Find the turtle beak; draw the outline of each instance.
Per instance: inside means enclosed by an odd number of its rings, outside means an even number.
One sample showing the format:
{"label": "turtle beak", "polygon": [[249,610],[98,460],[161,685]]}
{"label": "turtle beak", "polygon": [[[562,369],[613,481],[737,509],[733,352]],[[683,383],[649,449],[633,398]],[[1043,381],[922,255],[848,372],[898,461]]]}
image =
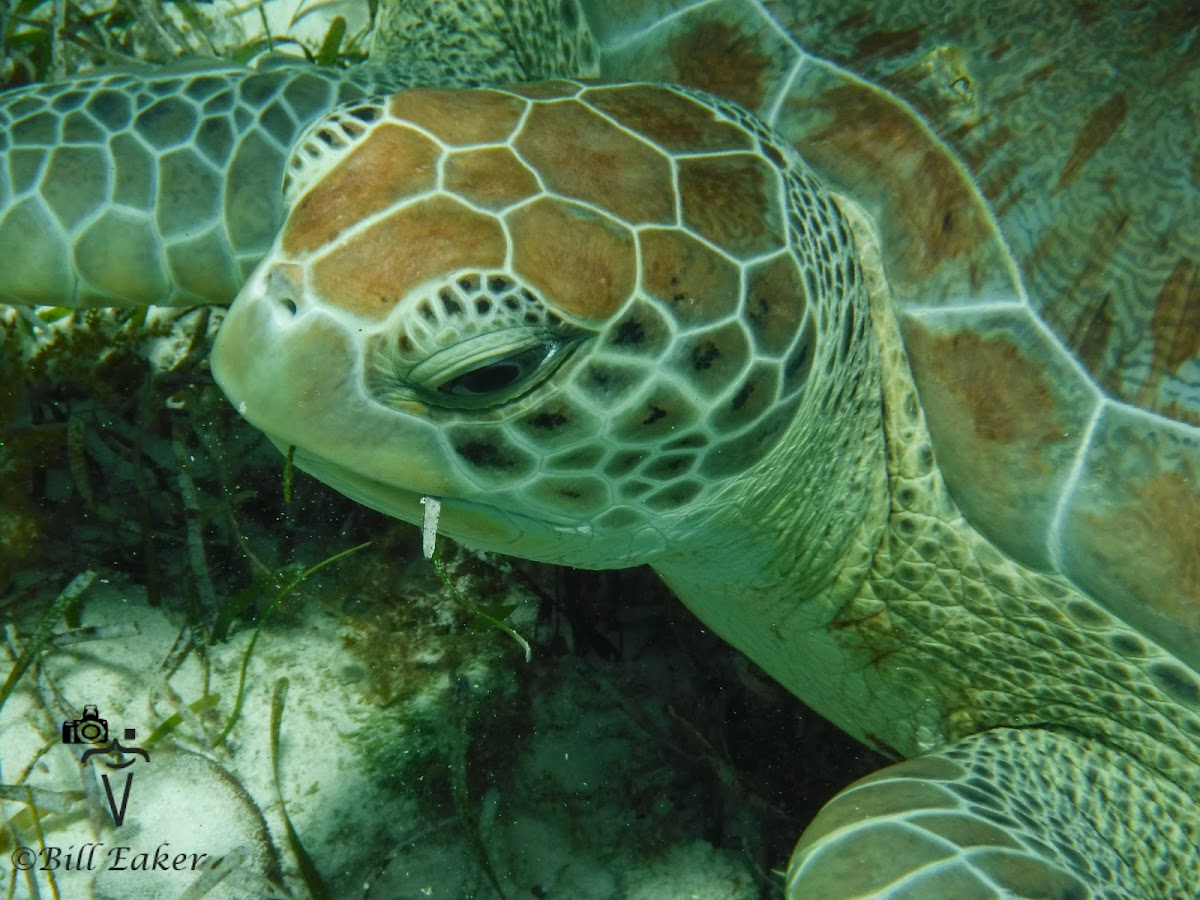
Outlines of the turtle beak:
{"label": "turtle beak", "polygon": [[464,474],[426,406],[416,400],[382,403],[367,390],[367,364],[363,351],[382,324],[374,324],[312,299],[301,288],[301,267],[268,257],[251,277],[226,314],[210,357],[215,381],[244,418],[267,435],[283,453],[294,447],[294,465],[354,500],[383,513],[418,525],[425,516],[420,498],[430,496],[443,500],[438,532],[473,547],[546,560],[562,559],[563,534],[589,530],[587,524],[551,524],[491,505],[484,491]]}
{"label": "turtle beak", "polygon": [[[364,389],[362,326],[349,319],[338,318],[304,300],[294,272],[286,265],[274,266],[268,258],[252,276],[226,314],[210,359],[215,380],[237,410],[283,450],[295,446],[297,465],[360,501],[407,520],[420,521],[419,496],[462,496],[473,491],[449,465],[435,427],[424,417],[424,409],[399,409],[386,406],[369,397]],[[386,504],[372,498],[372,483],[389,499]]]}

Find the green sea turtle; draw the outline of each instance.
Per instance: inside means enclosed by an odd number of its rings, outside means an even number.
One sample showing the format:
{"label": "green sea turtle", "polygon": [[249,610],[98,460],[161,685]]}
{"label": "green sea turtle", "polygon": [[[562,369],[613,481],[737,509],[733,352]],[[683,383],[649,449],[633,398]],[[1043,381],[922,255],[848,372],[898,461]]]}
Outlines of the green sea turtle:
{"label": "green sea turtle", "polygon": [[[1200,882],[1200,273],[1200,83],[1196,20],[1186,5],[1115,11],[1064,4],[1033,19],[1019,3],[924,20],[916,3],[883,3],[848,14],[821,2],[562,3],[436,5],[390,11],[379,80],[424,86],[381,96],[366,82],[291,69],[103,77],[6,97],[0,252],[21,262],[0,274],[0,292],[18,302],[219,301],[255,267],[224,322],[213,356],[214,375],[237,408],[308,471],[365,504],[420,523],[423,497],[441,500],[440,531],[475,547],[595,569],[649,563],[701,619],[822,713],[867,743],[904,759],[836,796],[803,835],[788,870],[789,897],[1193,897]],[[287,220],[276,230],[282,178]]]}

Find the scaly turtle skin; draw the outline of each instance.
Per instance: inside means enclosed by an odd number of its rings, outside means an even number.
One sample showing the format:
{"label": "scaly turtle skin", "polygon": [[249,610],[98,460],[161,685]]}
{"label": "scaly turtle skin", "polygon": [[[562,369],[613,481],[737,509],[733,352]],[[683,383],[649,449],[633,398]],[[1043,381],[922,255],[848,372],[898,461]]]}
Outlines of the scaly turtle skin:
{"label": "scaly turtle skin", "polygon": [[[287,162],[285,224],[227,316],[213,356],[214,374],[237,407],[308,470],[367,505],[419,522],[422,495],[442,498],[441,530],[470,545],[595,569],[650,563],[701,618],[813,706],[865,741],[908,758],[839,794],[804,833],[788,873],[791,897],[1189,897],[1200,882],[1200,537],[1200,302],[1197,287],[1198,78],[1184,12],[1054,13],[1033,24],[992,5],[978,20],[946,15],[963,47],[944,43],[905,3],[882,4],[849,18],[797,3],[769,10],[750,0],[677,4],[563,4],[560,40],[542,35],[533,54],[562,77],[595,53],[605,85],[480,77],[487,90],[416,89],[346,104],[307,130]],[[423,60],[478,30],[403,28]],[[389,72],[408,51],[391,40]],[[54,197],[55,178],[44,177],[37,196]]]}

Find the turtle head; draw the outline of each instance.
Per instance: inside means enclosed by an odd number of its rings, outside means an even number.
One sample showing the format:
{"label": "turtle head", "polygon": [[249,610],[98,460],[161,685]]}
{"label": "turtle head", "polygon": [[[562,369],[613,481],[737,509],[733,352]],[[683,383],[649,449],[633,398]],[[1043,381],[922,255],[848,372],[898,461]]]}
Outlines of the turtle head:
{"label": "turtle head", "polygon": [[240,294],[223,324],[212,361],[217,380],[236,407],[280,447],[295,446],[295,464],[368,506],[409,521],[421,521],[423,495],[442,499],[441,531],[468,544],[533,559],[608,568],[649,562],[777,445],[797,414],[814,366],[830,366],[838,341],[820,341],[835,316],[818,301],[856,278],[846,236],[827,197],[788,147],[743,110],[689,91],[647,84],[590,87],[557,81],[502,90],[409,90],[382,101],[346,106],[312,127],[293,152],[285,192],[290,214],[274,246]]}

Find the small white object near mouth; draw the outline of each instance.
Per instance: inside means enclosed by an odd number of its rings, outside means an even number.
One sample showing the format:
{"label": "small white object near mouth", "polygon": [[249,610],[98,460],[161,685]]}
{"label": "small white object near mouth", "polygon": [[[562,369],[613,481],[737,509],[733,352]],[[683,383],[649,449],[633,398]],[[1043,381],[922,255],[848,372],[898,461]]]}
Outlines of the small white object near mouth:
{"label": "small white object near mouth", "polygon": [[431,559],[434,553],[438,521],[441,509],[441,500],[435,497],[423,496],[420,501],[424,509],[424,514],[422,526],[422,550],[425,558]]}

